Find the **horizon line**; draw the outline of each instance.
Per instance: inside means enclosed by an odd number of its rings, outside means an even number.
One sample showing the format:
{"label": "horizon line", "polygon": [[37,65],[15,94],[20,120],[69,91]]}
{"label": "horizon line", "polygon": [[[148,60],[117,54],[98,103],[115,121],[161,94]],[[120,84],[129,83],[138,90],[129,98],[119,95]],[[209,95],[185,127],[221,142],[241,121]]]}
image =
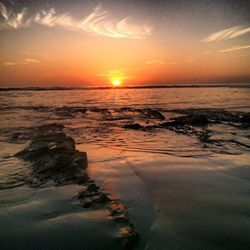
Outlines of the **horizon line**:
{"label": "horizon line", "polygon": [[180,84],[158,85],[131,85],[115,87],[113,86],[84,86],[86,87],[78,86],[69,87],[67,86],[37,86],[31,87],[33,86],[12,87],[0,87],[0,91],[19,91],[17,90],[23,91],[21,90],[30,91],[41,91],[72,90],[95,90],[116,89],[143,89],[164,88],[195,88],[216,87],[226,87],[249,88],[250,86],[250,82],[248,83],[218,83],[212,84],[214,83],[208,84],[207,83],[201,84]]}

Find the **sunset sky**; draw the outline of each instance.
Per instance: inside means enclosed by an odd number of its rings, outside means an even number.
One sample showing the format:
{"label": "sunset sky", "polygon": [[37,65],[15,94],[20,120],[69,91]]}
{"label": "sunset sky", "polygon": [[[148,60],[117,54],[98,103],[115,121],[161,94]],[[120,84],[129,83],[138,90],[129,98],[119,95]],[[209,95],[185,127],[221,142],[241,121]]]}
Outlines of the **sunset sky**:
{"label": "sunset sky", "polygon": [[250,0],[177,0],[173,1],[155,0],[108,0],[104,1],[88,0],[57,0],[51,1],[35,0],[14,0],[0,1],[0,86],[109,86],[112,81],[119,80],[125,85],[153,84],[202,83],[237,83],[250,82]]}

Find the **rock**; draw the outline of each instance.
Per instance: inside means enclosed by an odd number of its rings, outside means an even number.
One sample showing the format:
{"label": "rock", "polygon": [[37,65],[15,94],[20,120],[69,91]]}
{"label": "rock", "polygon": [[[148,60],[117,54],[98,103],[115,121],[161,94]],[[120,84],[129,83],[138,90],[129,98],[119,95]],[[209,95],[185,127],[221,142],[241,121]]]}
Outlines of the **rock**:
{"label": "rock", "polygon": [[124,215],[126,214],[120,214],[122,215],[113,216],[113,220],[118,224],[121,226],[121,225],[125,225],[129,223],[129,219],[128,216]]}
{"label": "rock", "polygon": [[139,241],[139,234],[135,231],[133,227],[129,226],[123,228],[121,234],[122,234],[124,238],[123,237],[122,249],[127,250],[132,250],[137,249],[137,248]]}
{"label": "rock", "polygon": [[241,119],[241,122],[244,123],[249,123],[250,125],[250,113],[247,113],[243,115]]}
{"label": "rock", "polygon": [[130,222],[128,213],[127,209],[125,205],[118,201],[111,201],[109,204],[108,208],[112,217],[113,220],[116,224],[119,229],[119,233],[121,238],[122,244],[122,249],[126,250],[130,250],[137,249],[138,244],[139,240],[139,235],[135,230],[133,224]]}
{"label": "rock", "polygon": [[190,115],[186,116],[183,116],[175,118],[172,121],[161,124],[162,127],[179,127],[187,125],[196,126],[204,126],[208,124],[209,122],[208,118],[204,115]]}
{"label": "rock", "polygon": [[195,115],[187,118],[189,119],[189,123],[190,125],[199,126],[203,126],[208,124],[209,122],[207,116],[206,116],[202,114],[198,115]]}
{"label": "rock", "polygon": [[144,108],[143,113],[147,118],[152,119],[165,120],[165,118],[158,110],[154,110],[149,108],[150,109],[145,109]]}
{"label": "rock", "polygon": [[135,123],[134,124],[130,124],[124,125],[124,128],[129,129],[135,129],[136,130],[143,129],[143,126],[139,125],[141,124]]}
{"label": "rock", "polygon": [[38,128],[34,135],[30,144],[23,150],[17,153],[15,156],[23,159],[32,163],[32,167],[33,173],[38,179],[45,182],[51,180],[52,180],[57,184],[69,183],[73,182],[78,183],[78,181],[82,183],[86,176],[85,170],[87,167],[87,154],[84,152],[80,152],[75,149],[75,143],[73,139],[60,130],[62,128],[52,124],[51,126],[47,125]]}
{"label": "rock", "polygon": [[111,200],[103,193],[101,193],[101,194],[95,197],[94,196],[94,201],[98,203],[105,203]]}
{"label": "rock", "polygon": [[92,183],[90,183],[87,187],[87,191],[94,192],[98,191],[99,189],[98,185],[97,187],[96,184]]}
{"label": "rock", "polygon": [[109,210],[112,216],[115,216],[120,215],[126,212],[127,209],[122,203],[113,201],[109,206]]}
{"label": "rock", "polygon": [[92,206],[93,202],[91,199],[87,198],[85,199],[81,199],[80,202],[82,206],[83,207],[88,208]]}
{"label": "rock", "polygon": [[96,185],[94,181],[89,178],[86,171],[87,165],[87,154],[84,152],[79,152],[75,147],[75,143],[73,139],[62,131],[62,127],[54,124],[51,125],[41,126],[34,130],[34,134],[31,139],[31,143],[23,150],[16,154],[16,157],[22,158],[24,160],[31,162],[32,174],[38,181],[37,184],[30,180],[30,184],[35,187],[50,183],[57,185],[64,185],[73,183],[83,185],[83,190],[75,197],[79,200],[82,207],[87,208],[97,205],[96,208],[107,207],[107,203],[113,221],[119,230],[123,249],[135,249],[137,246],[139,238],[138,234],[129,220],[127,209],[123,204],[117,201],[113,201]]}

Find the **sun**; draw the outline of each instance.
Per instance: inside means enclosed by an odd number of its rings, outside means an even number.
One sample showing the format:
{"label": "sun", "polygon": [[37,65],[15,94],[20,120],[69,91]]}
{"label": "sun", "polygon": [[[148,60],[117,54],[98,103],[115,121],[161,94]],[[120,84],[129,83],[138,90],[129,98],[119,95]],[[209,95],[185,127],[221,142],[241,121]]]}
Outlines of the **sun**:
{"label": "sun", "polygon": [[122,81],[118,79],[114,79],[113,81],[112,79],[112,85],[115,87],[120,86],[122,82],[120,82]]}

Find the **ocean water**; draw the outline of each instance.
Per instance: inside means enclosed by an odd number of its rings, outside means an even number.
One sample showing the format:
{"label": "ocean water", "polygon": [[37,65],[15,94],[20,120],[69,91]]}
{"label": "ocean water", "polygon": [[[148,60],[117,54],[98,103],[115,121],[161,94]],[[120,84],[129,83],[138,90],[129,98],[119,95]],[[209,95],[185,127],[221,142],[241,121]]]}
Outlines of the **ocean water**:
{"label": "ocean water", "polygon": [[[93,208],[86,209],[79,206],[78,201],[73,198],[82,187],[75,185],[55,187],[52,182],[36,189],[30,186],[31,164],[13,156],[29,144],[28,136],[34,127],[46,124],[57,123],[64,125],[64,131],[74,138],[78,149],[87,152],[89,161],[88,171],[91,177],[113,198],[121,200],[128,208],[131,220],[140,235],[139,249],[250,249],[250,128],[242,128],[233,120],[223,120],[209,124],[205,127],[190,127],[183,130],[167,129],[160,126],[164,122],[169,122],[190,112],[218,112],[217,118],[227,112],[229,117],[236,115],[241,117],[250,110],[250,88],[224,87],[191,87],[187,88],[111,89],[30,91],[24,90],[0,91],[0,249],[119,249],[119,235],[106,209],[97,210]],[[126,125],[139,123],[144,129],[127,129]],[[209,133],[211,139],[204,142],[198,136],[203,133]],[[159,112],[165,119],[158,117]]]}

